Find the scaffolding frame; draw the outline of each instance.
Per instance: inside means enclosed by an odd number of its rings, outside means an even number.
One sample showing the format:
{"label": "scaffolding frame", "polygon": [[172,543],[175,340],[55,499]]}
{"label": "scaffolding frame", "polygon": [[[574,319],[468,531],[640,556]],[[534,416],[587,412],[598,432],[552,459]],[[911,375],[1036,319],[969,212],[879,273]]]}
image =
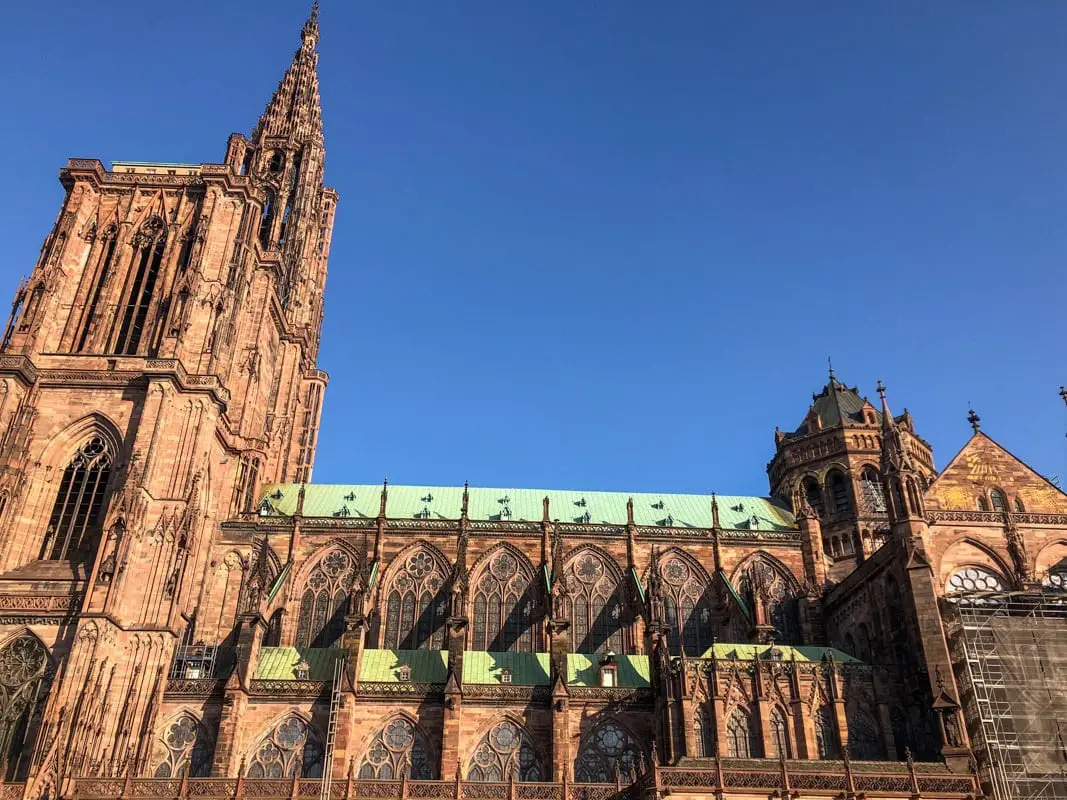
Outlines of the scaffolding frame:
{"label": "scaffolding frame", "polygon": [[958,678],[961,682],[963,708],[986,788],[998,800],[1067,800],[1067,594],[1037,593],[979,593],[953,596],[947,600],[950,639]]}

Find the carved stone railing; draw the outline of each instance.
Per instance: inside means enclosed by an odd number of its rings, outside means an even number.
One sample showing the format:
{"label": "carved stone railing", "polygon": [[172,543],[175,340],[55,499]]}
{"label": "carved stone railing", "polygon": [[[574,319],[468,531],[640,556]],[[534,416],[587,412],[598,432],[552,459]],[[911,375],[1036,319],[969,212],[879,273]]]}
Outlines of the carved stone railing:
{"label": "carved stone railing", "polygon": [[[708,795],[719,792],[787,797],[819,795],[826,798],[860,797],[865,794],[901,798],[928,797],[965,799],[976,795],[978,789],[972,775],[949,772],[943,764],[739,759],[699,759],[700,767],[661,767],[645,774],[634,785],[563,783],[482,783],[466,781],[404,781],[344,779],[331,781],[330,800],[621,800],[690,794]],[[77,778],[73,795],[76,800],[132,800],[136,798],[238,800],[288,800],[320,797],[321,781],[306,779],[223,779]],[[16,800],[23,784],[6,784],[0,794],[0,800]]]}
{"label": "carved stone railing", "polygon": [[[424,798],[428,800],[609,800],[635,800],[640,792],[634,787],[619,787],[613,784],[496,783],[432,781],[353,780],[332,780],[330,790],[330,800],[412,800]],[[301,779],[167,779],[81,778],[76,780],[73,796],[77,800],[133,800],[137,798],[161,798],[167,800],[183,800],[187,798],[216,798],[220,800],[285,800],[320,797],[321,780]],[[0,795],[4,800],[20,798],[23,784],[6,784],[3,789],[10,794]]]}
{"label": "carved stone railing", "polygon": [[169,678],[165,690],[166,695],[186,697],[207,697],[224,691],[225,679],[215,678]]}
{"label": "carved stone railing", "polygon": [[1000,525],[1006,524],[1009,518],[1017,525],[1046,525],[1067,526],[1067,515],[1024,512],[1010,512],[958,510],[927,510],[926,517],[929,524],[939,522],[962,523],[969,522]]}
{"label": "carved stone railing", "polygon": [[253,696],[290,697],[318,697],[327,694],[329,682],[325,681],[256,679],[250,682],[249,694]]}

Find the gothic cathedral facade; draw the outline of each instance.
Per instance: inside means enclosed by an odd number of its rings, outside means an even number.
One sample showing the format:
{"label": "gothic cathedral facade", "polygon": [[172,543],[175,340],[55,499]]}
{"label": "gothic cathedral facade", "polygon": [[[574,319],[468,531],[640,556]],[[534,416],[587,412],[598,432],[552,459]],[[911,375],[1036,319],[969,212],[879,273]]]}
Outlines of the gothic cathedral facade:
{"label": "gothic cathedral facade", "polygon": [[1067,497],[979,430],[940,474],[910,414],[892,415],[881,386],[876,405],[832,374],[795,431],[776,431],[768,497],[312,484],[311,472],[327,375],[316,364],[336,193],[324,184],[325,154],[318,82],[316,8],[303,27],[299,49],[250,137],[231,135],[223,164],[155,164],[72,159],[61,172],[64,201],[31,275],[18,289],[0,352],[0,793],[12,797],[407,797],[600,800],[616,795],[794,796],[974,797],[988,756],[970,716],[947,615],[954,595],[1051,594],[1067,587]]}

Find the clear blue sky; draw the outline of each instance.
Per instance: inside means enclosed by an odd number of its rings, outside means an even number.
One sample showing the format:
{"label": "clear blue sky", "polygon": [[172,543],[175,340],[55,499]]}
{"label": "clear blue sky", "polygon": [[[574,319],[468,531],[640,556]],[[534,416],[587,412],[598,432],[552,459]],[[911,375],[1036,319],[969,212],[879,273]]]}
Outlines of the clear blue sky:
{"label": "clear blue sky", "polygon": [[[318,482],[396,482],[661,491],[764,493],[774,427],[795,428],[825,378],[828,354],[841,377],[872,396],[875,378],[885,379],[894,412],[909,406],[942,467],[968,437],[967,400],[981,413],[984,430],[1043,472],[1067,478],[1064,334],[1067,269],[1067,3],[981,0],[851,3],[588,0],[323,0],[321,72],[330,183],[340,191],[320,363],[331,375],[315,474]],[[6,297],[32,265],[62,196],[55,174],[68,156],[191,162],[221,161],[228,132],[250,130],[295,50],[306,3],[275,0],[183,0],[166,9],[129,0],[77,3],[40,0],[0,6],[7,190],[0,194],[0,285]]]}

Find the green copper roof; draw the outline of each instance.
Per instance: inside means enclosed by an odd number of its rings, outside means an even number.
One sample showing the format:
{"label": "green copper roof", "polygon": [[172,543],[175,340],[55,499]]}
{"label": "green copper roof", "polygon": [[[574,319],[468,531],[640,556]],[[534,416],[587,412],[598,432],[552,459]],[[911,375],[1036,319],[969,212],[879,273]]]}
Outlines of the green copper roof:
{"label": "green copper roof", "polygon": [[512,671],[512,683],[518,685],[550,685],[550,662],[548,653],[517,653],[513,652],[497,653],[474,651],[466,651],[464,654],[462,679],[464,684],[500,684],[500,672],[506,668]]}
{"label": "green copper roof", "polygon": [[[473,520],[540,521],[543,515],[543,498],[549,497],[551,518],[558,521],[621,525],[627,522],[626,502],[633,497],[635,524],[648,526],[711,528],[711,495],[701,495],[470,487],[468,517]],[[352,517],[375,518],[379,512],[382,487],[378,485],[312,485],[305,486],[304,517]],[[463,487],[395,486],[389,485],[386,515],[391,518],[459,519]],[[767,498],[719,495],[718,500],[722,528],[740,529],[759,528],[771,530],[795,528],[795,520],[791,513]],[[295,513],[300,486],[296,484],[272,484],[265,487],[261,513],[265,516],[290,516]]]}
{"label": "green copper roof", "polygon": [[[626,688],[648,687],[650,683],[650,664],[648,655],[616,655],[615,660],[617,667],[618,686]],[[567,657],[567,684],[577,686],[600,687],[600,655],[572,654]]]}
{"label": "green copper roof", "polygon": [[263,680],[296,680],[296,667],[302,660],[306,660],[309,666],[308,680],[321,681],[333,680],[334,661],[346,652],[342,649],[334,648],[261,647],[256,678]]}
{"label": "green copper roof", "polygon": [[368,650],[364,651],[359,678],[359,682],[390,683],[399,683],[399,668],[405,665],[410,668],[410,683],[431,683],[444,684],[447,679],[447,652],[438,650]]}
{"label": "green copper roof", "polygon": [[[838,663],[862,663],[842,651],[834,648],[813,646],[802,646],[774,645],[774,648],[782,654],[782,660],[810,661],[820,661],[830,653]],[[702,658],[711,658],[713,650],[716,658],[723,659],[731,658],[744,661],[755,660],[757,655],[761,658],[766,658],[771,645],[740,644],[728,643],[716,643],[703,654]]]}

